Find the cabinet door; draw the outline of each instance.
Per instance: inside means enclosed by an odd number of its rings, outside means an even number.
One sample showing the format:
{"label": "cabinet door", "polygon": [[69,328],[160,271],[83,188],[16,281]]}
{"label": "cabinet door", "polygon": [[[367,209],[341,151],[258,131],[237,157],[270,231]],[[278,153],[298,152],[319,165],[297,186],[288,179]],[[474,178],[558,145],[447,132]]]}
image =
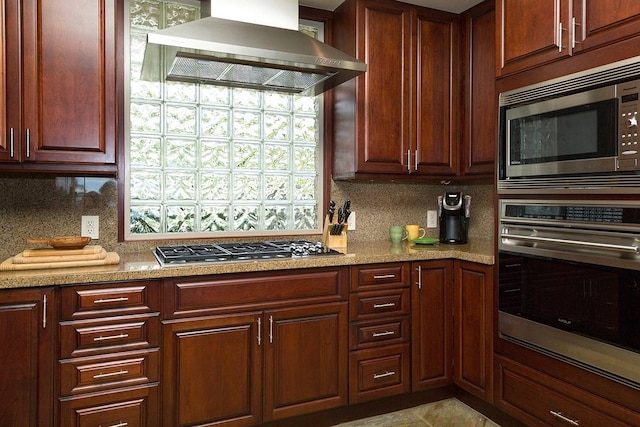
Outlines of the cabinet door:
{"label": "cabinet door", "polygon": [[261,330],[258,326],[262,319],[259,312],[235,315],[199,318],[195,320],[171,321],[164,325],[163,356],[163,424],[169,426],[220,425],[230,423],[239,426],[257,425],[261,420],[262,396],[262,342]]}
{"label": "cabinet door", "polygon": [[492,373],[493,343],[492,339],[493,327],[493,267],[464,261],[454,261],[455,279],[454,304],[455,310],[454,317],[455,321],[454,330],[455,341],[454,348],[455,359],[454,364],[454,382],[460,387],[489,402],[493,401],[493,380]]}
{"label": "cabinet door", "polygon": [[0,45],[0,162],[17,162],[21,159],[22,147],[18,140],[21,132],[20,112],[22,103],[20,75],[21,71],[20,48],[21,44],[20,29],[20,5],[19,0],[5,0],[3,3],[4,7],[0,6],[0,35],[3,41]]}
{"label": "cabinet door", "polygon": [[123,25],[122,0],[89,1],[83,0],[23,0],[23,99],[24,121],[20,137],[26,148],[22,158],[26,162],[76,164],[94,164],[93,169],[115,171],[117,127],[116,115],[120,108],[116,108],[118,88],[116,84],[118,59],[116,45],[117,36]]}
{"label": "cabinet door", "polygon": [[471,9],[464,14],[464,29],[463,33],[465,58],[463,62],[466,75],[463,83],[464,91],[464,109],[461,129],[463,134],[461,157],[461,174],[466,175],[481,175],[492,176],[494,171],[494,161],[497,151],[497,118],[498,109],[495,85],[495,13],[493,2],[485,1],[480,5]]}
{"label": "cabinet door", "polygon": [[401,3],[374,1],[364,1],[358,6],[359,24],[357,31],[359,36],[358,57],[364,60],[369,68],[363,76],[357,78],[358,93],[362,98],[357,107],[359,111],[356,125],[358,129],[357,148],[357,167],[360,172],[391,173],[407,173],[407,156],[410,145],[409,125],[410,91],[409,83],[410,55],[410,19],[409,8]]}
{"label": "cabinet door", "polygon": [[0,347],[0,414],[1,424],[11,426],[52,426],[53,410],[54,346],[53,341],[55,325],[53,317],[53,291],[49,289],[45,290],[32,290],[6,291],[0,292],[0,333],[3,343]]}
{"label": "cabinet door", "polygon": [[496,72],[498,76],[510,74],[570,55],[568,30],[570,23],[569,4],[571,0],[540,0],[518,1],[496,0],[496,31],[498,39],[497,64]]}
{"label": "cabinet door", "polygon": [[265,313],[265,389],[264,394],[265,408],[264,421],[284,418],[346,405],[348,400],[348,382],[347,303],[333,303],[322,305],[317,305],[270,311]]}
{"label": "cabinet door", "polygon": [[412,315],[412,390],[415,391],[450,384],[452,379],[453,344],[452,346],[453,326],[452,306],[453,302],[453,277],[451,261],[428,261],[413,264],[413,285],[411,291]]}
{"label": "cabinet door", "polygon": [[414,117],[412,128],[416,145],[413,149],[411,171],[415,173],[431,175],[455,175],[457,171],[458,135],[456,122],[458,109],[458,84],[457,65],[459,57],[457,16],[451,14],[419,8],[414,9],[414,51],[412,63],[416,65],[413,74],[413,82],[415,106],[411,113]]}
{"label": "cabinet door", "polygon": [[598,0],[573,0],[575,23],[575,43],[571,43],[575,53],[612,43],[616,41],[634,36],[640,33],[640,2],[633,0],[602,1]]}

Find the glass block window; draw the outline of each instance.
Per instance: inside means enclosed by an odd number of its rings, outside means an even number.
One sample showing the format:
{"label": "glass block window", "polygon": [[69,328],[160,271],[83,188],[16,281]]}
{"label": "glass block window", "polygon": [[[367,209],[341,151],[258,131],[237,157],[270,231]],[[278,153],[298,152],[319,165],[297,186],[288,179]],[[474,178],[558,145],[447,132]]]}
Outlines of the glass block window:
{"label": "glass block window", "polygon": [[[319,208],[322,191],[321,98],[186,83],[141,81],[140,75],[147,33],[200,18],[199,6],[162,0],[129,0],[129,61],[130,85],[128,89],[129,111],[125,204],[125,235],[127,239],[143,239],[185,237],[217,237],[244,235],[274,235],[319,233],[321,225]],[[321,23],[305,23],[300,30],[317,37],[322,37]]]}

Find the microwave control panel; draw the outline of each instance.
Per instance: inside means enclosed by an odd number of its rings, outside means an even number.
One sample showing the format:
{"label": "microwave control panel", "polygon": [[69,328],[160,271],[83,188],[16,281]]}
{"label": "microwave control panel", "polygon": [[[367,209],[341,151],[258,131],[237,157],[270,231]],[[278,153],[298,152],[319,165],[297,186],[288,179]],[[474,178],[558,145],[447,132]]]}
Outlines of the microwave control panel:
{"label": "microwave control panel", "polygon": [[640,81],[637,80],[616,85],[617,89],[619,104],[618,158],[616,164],[616,170],[638,170],[640,146],[638,144],[638,125],[640,106]]}

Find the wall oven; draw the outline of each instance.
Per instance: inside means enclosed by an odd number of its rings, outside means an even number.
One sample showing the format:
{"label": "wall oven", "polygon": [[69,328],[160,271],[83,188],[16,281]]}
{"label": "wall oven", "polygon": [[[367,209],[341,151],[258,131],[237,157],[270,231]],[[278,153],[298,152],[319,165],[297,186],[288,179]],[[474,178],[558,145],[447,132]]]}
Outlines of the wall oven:
{"label": "wall oven", "polygon": [[500,337],[596,372],[640,389],[640,204],[629,201],[579,201],[503,199],[499,203],[498,304],[499,308],[498,324]]}
{"label": "wall oven", "polygon": [[640,56],[628,60],[596,68],[500,94],[500,109],[499,113],[500,145],[498,167],[498,191],[503,194],[512,193],[562,191],[570,192],[599,190],[606,193],[623,187],[627,192],[640,193],[640,149],[638,131],[640,104]]}

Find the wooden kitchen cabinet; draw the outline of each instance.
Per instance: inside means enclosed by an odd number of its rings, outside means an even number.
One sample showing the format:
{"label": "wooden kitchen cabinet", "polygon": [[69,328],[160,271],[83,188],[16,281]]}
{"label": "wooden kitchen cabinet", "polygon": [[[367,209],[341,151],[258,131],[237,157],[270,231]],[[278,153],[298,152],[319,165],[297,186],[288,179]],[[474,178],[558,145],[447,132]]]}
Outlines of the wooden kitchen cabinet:
{"label": "wooden kitchen cabinet", "polygon": [[0,171],[24,171],[95,174],[111,174],[116,172],[116,142],[119,136],[118,120],[121,84],[118,80],[122,70],[122,53],[121,38],[124,22],[122,0],[93,1],[75,0],[5,0],[4,28],[6,40],[6,60],[0,94],[6,100],[0,123],[3,132],[0,141]]}
{"label": "wooden kitchen cabinet", "polygon": [[165,305],[163,333],[163,426],[223,425],[228,426],[248,426],[346,405],[348,385],[347,367],[348,359],[347,311],[348,269],[316,269],[312,271],[274,272],[170,279],[165,282]]}
{"label": "wooden kitchen cabinet", "polygon": [[410,372],[410,288],[410,263],[385,263],[351,267],[351,274],[349,358],[349,403],[353,404],[409,392],[411,379]]}
{"label": "wooden kitchen cabinet", "polygon": [[4,343],[0,346],[0,418],[2,425],[19,426],[53,426],[55,354],[54,348],[55,326],[55,316],[54,291],[50,288],[45,289],[7,290],[0,292],[0,335]]}
{"label": "wooden kitchen cabinet", "polygon": [[462,98],[464,105],[460,129],[462,133],[462,140],[460,160],[460,175],[477,177],[482,176],[493,176],[495,168],[495,160],[497,152],[497,134],[498,112],[495,79],[495,15],[494,0],[488,0],[465,12],[462,17],[462,41],[464,45]]}
{"label": "wooden kitchen cabinet", "polygon": [[160,342],[160,281],[133,281],[100,284],[65,286],[61,288],[58,357],[58,388],[60,425],[77,427],[103,425],[151,426],[159,424]]}
{"label": "wooden kitchen cabinet", "polygon": [[454,282],[453,264],[451,260],[412,262],[411,312],[412,332],[412,390],[417,391],[450,384],[453,380],[453,338],[454,334],[453,313]]}
{"label": "wooden kitchen cabinet", "polygon": [[465,261],[456,260],[453,264],[455,274],[454,287],[454,352],[455,356],[454,365],[454,383],[463,389],[489,402],[493,402],[493,371],[492,367],[493,357],[493,266],[484,265]]}
{"label": "wooden kitchen cabinet", "polygon": [[623,0],[612,2],[606,2],[595,0],[538,0],[520,1],[498,0],[496,4],[496,35],[497,39],[496,68],[497,76],[504,76],[515,73],[579,53],[608,45],[640,34],[640,3],[632,0]]}
{"label": "wooden kitchen cabinet", "polygon": [[333,178],[338,179],[418,175],[435,176],[455,175],[457,171],[457,147],[456,116],[458,101],[458,17],[454,14],[411,6],[404,3],[380,0],[347,0],[336,10],[333,40],[333,44],[367,63],[368,68],[366,73],[334,89],[334,151]]}

